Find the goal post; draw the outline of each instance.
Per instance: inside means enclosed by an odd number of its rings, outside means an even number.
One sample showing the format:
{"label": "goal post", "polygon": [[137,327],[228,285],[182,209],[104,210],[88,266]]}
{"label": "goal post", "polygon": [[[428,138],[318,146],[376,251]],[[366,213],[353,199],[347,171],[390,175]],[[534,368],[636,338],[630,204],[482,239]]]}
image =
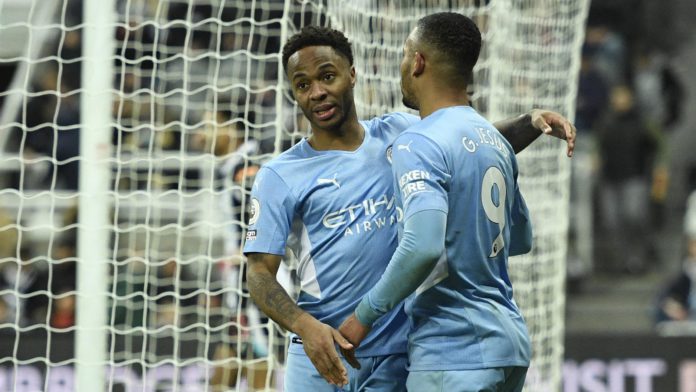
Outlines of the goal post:
{"label": "goal post", "polygon": [[[76,0],[0,0],[0,41],[11,36],[16,48],[0,50],[0,65],[14,65],[15,75],[0,96],[0,390],[14,391],[66,389],[147,391],[165,389],[186,391],[281,390],[287,337],[253,306],[244,283],[245,260],[240,251],[248,219],[250,188],[257,168],[307,134],[307,124],[291,98],[281,62],[281,48],[287,38],[308,24],[329,25],[344,32],[353,46],[357,79],[355,98],[360,119],[405,109],[401,102],[399,67],[404,39],[421,16],[450,9],[473,17],[485,38],[471,91],[475,107],[494,122],[541,106],[573,118],[580,54],[589,0],[431,0],[419,2],[400,0],[83,0],[84,13]],[[535,236],[532,254],[510,260],[511,279],[533,340],[533,359],[525,391],[558,391],[563,359],[565,255],[568,218],[568,163],[563,142],[543,136],[518,156],[521,186],[531,212]]]}
{"label": "goal post", "polygon": [[107,300],[109,253],[109,214],[112,204],[111,177],[111,159],[112,89],[114,54],[113,36],[116,11],[114,0],[83,0],[84,8],[83,60],[81,82],[80,119],[81,123],[79,156],[81,161],[79,172],[77,274],[75,350],[76,366],[76,390],[101,390],[98,386],[105,385],[105,376],[107,337],[107,311],[109,304]]}

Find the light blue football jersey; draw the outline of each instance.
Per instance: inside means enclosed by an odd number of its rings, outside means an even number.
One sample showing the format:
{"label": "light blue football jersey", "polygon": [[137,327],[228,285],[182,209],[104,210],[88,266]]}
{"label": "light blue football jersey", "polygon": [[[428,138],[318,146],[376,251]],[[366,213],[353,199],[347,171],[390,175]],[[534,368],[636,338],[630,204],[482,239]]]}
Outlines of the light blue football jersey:
{"label": "light blue football jersey", "polygon": [[405,219],[420,211],[437,209],[447,213],[445,251],[427,279],[406,302],[406,310],[411,322],[409,349],[410,370],[458,370],[512,366],[528,366],[531,348],[526,326],[513,297],[513,292],[507,269],[511,226],[528,223],[528,211],[517,184],[517,162],[511,146],[495,128],[471,107],[459,106],[438,110],[397,137],[392,147],[394,179],[399,189],[398,203],[402,206]]}
{"label": "light blue football jersey", "polygon": [[[383,274],[397,245],[397,224],[402,218],[401,210],[396,208],[391,169],[387,148],[398,134],[419,120],[418,116],[402,113],[392,113],[361,123],[366,132],[361,146],[355,151],[318,151],[313,149],[307,141],[303,140],[263,166],[257,175],[252,191],[252,210],[243,253],[255,252],[284,255],[287,244],[297,258],[297,277],[300,281],[298,305],[319,320],[336,328],[351,314],[361,299]],[[359,357],[406,353],[407,319],[400,305],[380,320],[356,351]],[[291,344],[291,352],[304,353],[300,345]]]}

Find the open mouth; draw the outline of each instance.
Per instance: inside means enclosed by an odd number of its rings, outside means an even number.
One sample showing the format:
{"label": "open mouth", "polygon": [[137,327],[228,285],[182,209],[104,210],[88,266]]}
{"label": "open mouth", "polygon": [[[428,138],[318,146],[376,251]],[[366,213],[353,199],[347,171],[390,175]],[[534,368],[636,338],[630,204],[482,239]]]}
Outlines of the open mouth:
{"label": "open mouth", "polygon": [[336,111],[336,107],[334,106],[330,106],[326,105],[328,106],[323,106],[319,108],[314,111],[315,115],[320,121],[324,121],[329,119],[334,115]]}

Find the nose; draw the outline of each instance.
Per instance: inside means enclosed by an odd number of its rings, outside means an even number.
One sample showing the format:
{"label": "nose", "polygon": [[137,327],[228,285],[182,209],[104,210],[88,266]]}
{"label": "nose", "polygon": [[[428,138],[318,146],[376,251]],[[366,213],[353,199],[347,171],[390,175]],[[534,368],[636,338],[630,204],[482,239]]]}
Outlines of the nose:
{"label": "nose", "polygon": [[326,98],[327,94],[327,93],[322,83],[312,83],[310,89],[311,87],[310,94],[310,99],[318,101],[324,100]]}

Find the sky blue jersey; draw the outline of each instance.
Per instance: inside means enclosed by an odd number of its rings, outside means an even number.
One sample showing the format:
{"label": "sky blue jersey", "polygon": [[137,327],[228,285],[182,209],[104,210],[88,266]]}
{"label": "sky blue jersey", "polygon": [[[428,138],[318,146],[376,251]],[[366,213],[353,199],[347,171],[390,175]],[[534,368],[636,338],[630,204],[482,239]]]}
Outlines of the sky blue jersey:
{"label": "sky blue jersey", "polygon": [[510,237],[521,227],[528,227],[528,211],[517,184],[517,162],[511,146],[494,127],[471,107],[457,106],[438,110],[397,137],[393,144],[393,175],[399,190],[398,205],[402,206],[405,219],[422,210],[439,210],[447,213],[445,251],[426,280],[406,302],[406,311],[410,318],[409,357],[411,370],[456,370],[511,366],[528,366],[531,348],[525,323],[515,302],[507,268],[508,251],[522,238]]}
{"label": "sky blue jersey", "polygon": [[[244,254],[252,252],[285,255],[286,246],[292,250],[297,260],[296,268],[300,287],[298,306],[320,320],[336,328],[350,315],[361,299],[382,275],[397,244],[397,223],[402,219],[402,211],[396,207],[390,164],[387,155],[387,148],[398,134],[420,119],[416,116],[404,113],[392,113],[361,123],[365,130],[365,136],[361,146],[356,151],[315,151],[305,139],[264,165],[257,175],[251,194],[252,211],[244,247]],[[401,304],[376,323],[370,334],[356,351],[356,355],[363,357],[406,352],[407,319]],[[292,344],[289,350],[303,354],[301,346]]]}

